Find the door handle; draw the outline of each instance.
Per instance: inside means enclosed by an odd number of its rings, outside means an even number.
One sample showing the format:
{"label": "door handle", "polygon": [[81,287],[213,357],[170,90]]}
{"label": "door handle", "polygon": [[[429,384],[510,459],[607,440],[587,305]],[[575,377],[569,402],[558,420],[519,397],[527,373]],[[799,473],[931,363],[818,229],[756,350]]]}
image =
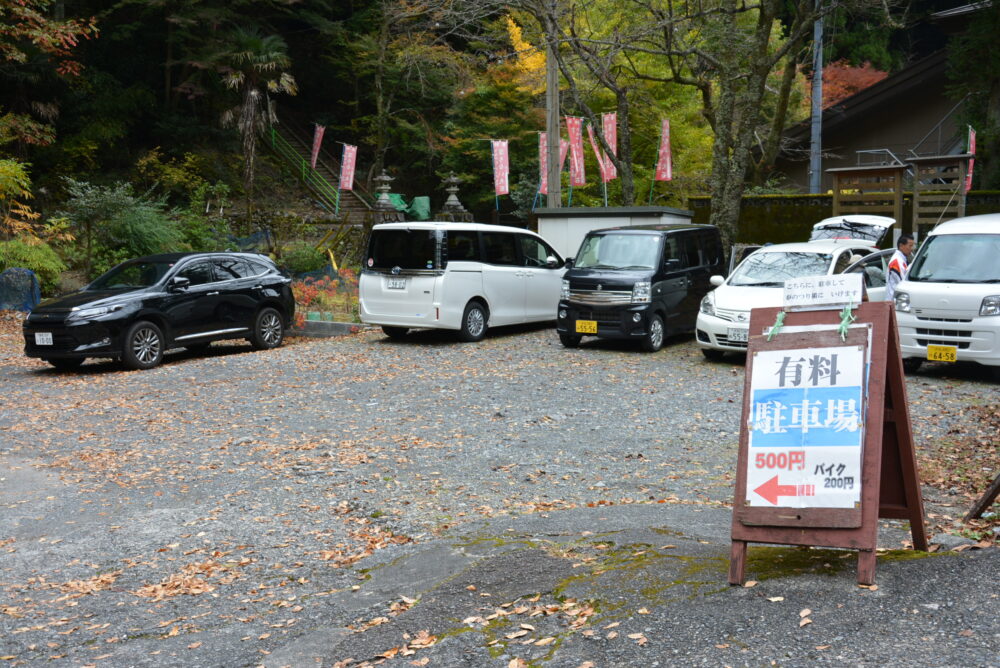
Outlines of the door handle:
{"label": "door handle", "polygon": [[214,296],[219,294],[219,291],[214,291],[206,293],[206,296]]}
{"label": "door handle", "polygon": [[256,285],[252,287],[254,288],[252,289],[257,290],[262,289],[263,286],[261,285]]}

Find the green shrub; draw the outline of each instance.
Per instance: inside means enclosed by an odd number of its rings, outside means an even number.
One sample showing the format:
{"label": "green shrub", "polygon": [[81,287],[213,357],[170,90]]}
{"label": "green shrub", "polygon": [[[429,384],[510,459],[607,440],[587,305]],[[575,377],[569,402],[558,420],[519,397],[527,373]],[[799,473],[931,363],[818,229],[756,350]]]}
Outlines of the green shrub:
{"label": "green shrub", "polygon": [[317,249],[312,245],[306,242],[293,242],[286,247],[281,255],[280,262],[287,270],[294,274],[305,273],[321,269],[329,263],[329,259],[326,253]]}
{"label": "green shrub", "polygon": [[39,280],[43,294],[53,294],[58,287],[60,274],[66,270],[66,266],[55,252],[47,243],[31,243],[23,239],[15,239],[8,241],[0,241],[0,271],[13,267],[20,267],[29,269],[35,273]]}

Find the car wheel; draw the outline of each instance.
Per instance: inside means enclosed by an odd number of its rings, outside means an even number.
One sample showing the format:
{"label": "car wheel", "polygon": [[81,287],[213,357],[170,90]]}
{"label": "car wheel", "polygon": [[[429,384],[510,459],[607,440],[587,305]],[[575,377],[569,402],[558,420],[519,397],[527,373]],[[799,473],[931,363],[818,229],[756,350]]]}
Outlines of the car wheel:
{"label": "car wheel", "polygon": [[488,315],[484,306],[477,302],[470,302],[466,307],[463,316],[460,330],[458,335],[461,340],[467,342],[475,342],[480,340],[484,337],[487,330]]}
{"label": "car wheel", "polygon": [[920,358],[904,358],[902,361],[905,374],[906,373],[916,373],[922,365],[923,360]]}
{"label": "car wheel", "polygon": [[126,368],[134,370],[143,370],[152,368],[158,365],[162,360],[164,349],[164,340],[160,329],[153,323],[146,321],[138,321],[129,328],[124,338],[124,343],[122,353],[122,361]]}
{"label": "car wheel", "polygon": [[701,352],[706,359],[712,361],[720,361],[723,359],[725,352],[719,350],[702,348]]}
{"label": "car wheel", "polygon": [[654,314],[650,319],[648,326],[646,335],[642,338],[641,343],[642,349],[647,352],[656,352],[660,350],[663,344],[665,333],[662,318],[658,315]]}
{"label": "car wheel", "polygon": [[258,313],[250,340],[252,346],[255,350],[270,349],[280,346],[284,337],[284,325],[278,311],[272,308],[265,308]]}
{"label": "car wheel", "polygon": [[571,348],[576,348],[580,346],[583,336],[559,333],[559,337],[560,341],[564,347]]}
{"label": "car wheel", "polygon": [[409,330],[403,327],[382,326],[382,330],[387,337],[394,340],[399,340],[405,338]]}
{"label": "car wheel", "polygon": [[68,371],[78,369],[83,363],[85,358],[49,358],[44,360],[58,370]]}

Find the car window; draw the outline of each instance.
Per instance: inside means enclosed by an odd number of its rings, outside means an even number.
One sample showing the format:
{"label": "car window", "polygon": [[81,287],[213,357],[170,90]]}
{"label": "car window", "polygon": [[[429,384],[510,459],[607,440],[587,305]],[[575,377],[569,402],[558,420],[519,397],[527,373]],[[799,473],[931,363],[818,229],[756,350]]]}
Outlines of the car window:
{"label": "car window", "polygon": [[447,245],[448,259],[456,261],[478,261],[480,256],[479,249],[478,233],[473,231],[448,231],[447,236]]}
{"label": "car window", "polygon": [[679,235],[678,241],[679,255],[682,260],[683,265],[687,267],[698,267],[705,263],[702,258],[697,240],[694,234],[687,233]]}
{"label": "car window", "polygon": [[559,257],[540,240],[534,237],[526,235],[517,235],[521,246],[523,262],[524,266],[545,266],[548,256]]}
{"label": "car window", "polygon": [[505,233],[483,232],[484,261],[488,263],[500,265],[517,265],[516,239],[513,234]]}
{"label": "car window", "polygon": [[581,268],[624,270],[631,269],[651,269],[656,266],[659,250],[659,234],[605,233],[588,235],[582,243],[575,266]]}
{"label": "car window", "polygon": [[863,264],[863,273],[865,282],[868,287],[884,287],[886,284],[886,256],[881,254],[866,260]]}
{"label": "car window", "polygon": [[188,279],[191,286],[214,282],[216,281],[213,271],[212,263],[207,261],[200,261],[186,266],[179,271],[178,276]]}
{"label": "car window", "polygon": [[795,251],[774,251],[760,250],[750,255],[744,262],[740,264],[728,280],[729,285],[739,286],[782,287],[786,279],[827,274],[833,255],[826,253]]}
{"label": "car window", "polygon": [[856,261],[855,251],[849,250],[843,250],[837,258],[834,267],[833,274],[841,274],[852,262],[852,258]]}
{"label": "car window", "polygon": [[216,272],[220,280],[232,280],[249,277],[253,275],[248,265],[240,258],[215,259]]}
{"label": "car window", "polygon": [[273,269],[271,266],[264,262],[252,259],[251,258],[248,262],[251,268],[253,276],[264,274],[269,272]]}

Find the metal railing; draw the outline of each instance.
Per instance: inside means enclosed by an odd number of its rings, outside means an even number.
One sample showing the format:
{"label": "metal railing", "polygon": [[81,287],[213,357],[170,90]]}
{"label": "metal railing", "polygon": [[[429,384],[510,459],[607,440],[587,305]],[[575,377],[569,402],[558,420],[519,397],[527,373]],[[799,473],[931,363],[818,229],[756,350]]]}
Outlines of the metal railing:
{"label": "metal railing", "polygon": [[270,129],[270,140],[272,148],[278,156],[285,160],[287,164],[293,168],[302,182],[316,195],[322,205],[336,215],[339,214],[340,193],[339,189],[330,184],[324,177],[311,167],[310,162],[303,158],[297,150],[283,138],[273,125]]}

